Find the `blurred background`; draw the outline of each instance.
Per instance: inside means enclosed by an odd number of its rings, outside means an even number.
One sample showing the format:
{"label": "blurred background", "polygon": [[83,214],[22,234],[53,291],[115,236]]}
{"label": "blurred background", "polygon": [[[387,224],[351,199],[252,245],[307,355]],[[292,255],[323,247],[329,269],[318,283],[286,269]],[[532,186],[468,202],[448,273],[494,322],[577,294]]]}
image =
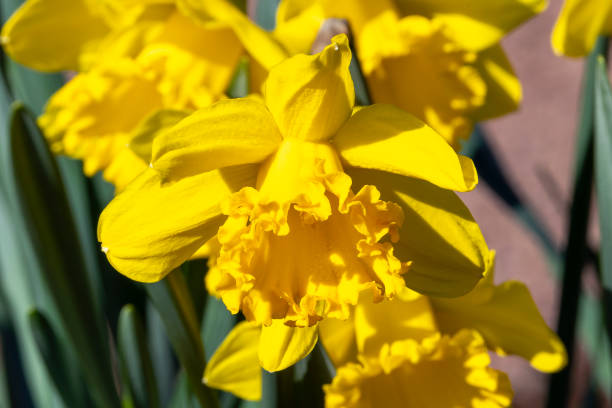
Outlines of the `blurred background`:
{"label": "blurred background", "polygon": [[[516,279],[524,282],[529,288],[543,316],[552,328],[556,328],[560,293],[559,266],[550,254],[562,252],[567,240],[567,223],[574,178],[574,158],[584,60],[559,57],[553,53],[550,43],[550,35],[563,0],[550,0],[549,8],[507,36],[502,43],[523,86],[523,102],[518,112],[481,124],[483,146],[477,146],[476,164],[482,180],[473,192],[461,195],[479,224],[490,247],[497,251],[496,283]],[[578,343],[576,349],[577,360],[572,374],[571,407],[591,406],[612,407],[609,393],[600,384],[610,384],[610,366],[592,367],[588,359],[610,359],[610,353],[598,341],[600,333],[588,327],[594,317],[592,303],[600,295],[592,260],[587,263],[582,279],[583,289],[593,297],[580,302],[580,312],[584,317],[579,323]],[[508,372],[515,390],[515,408],[537,408],[546,406],[547,377],[532,369],[527,362],[516,357],[495,358],[496,366]],[[599,240],[596,212],[592,211],[588,236],[590,246],[597,249]],[[504,188],[500,175],[506,180],[508,189]]]}

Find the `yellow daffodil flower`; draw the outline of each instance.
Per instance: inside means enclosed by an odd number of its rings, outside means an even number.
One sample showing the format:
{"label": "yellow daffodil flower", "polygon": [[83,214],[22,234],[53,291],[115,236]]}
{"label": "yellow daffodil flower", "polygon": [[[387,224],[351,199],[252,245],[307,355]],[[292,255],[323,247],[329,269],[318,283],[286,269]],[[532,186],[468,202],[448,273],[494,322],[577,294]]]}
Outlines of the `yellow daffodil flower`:
{"label": "yellow daffodil flower", "polygon": [[552,34],[552,45],[555,52],[559,55],[564,55],[570,57],[581,57],[589,54],[594,45],[596,40],[599,35],[612,35],[612,2],[605,0],[566,0],[562,8]]}
{"label": "yellow daffodil flower", "polygon": [[386,104],[354,110],[354,89],[348,68],[351,56],[346,35],[340,35],[322,52],[314,56],[297,55],[272,68],[264,87],[264,101],[254,98],[224,100],[193,114],[159,136],[153,142],[151,167],[139,176],[102,211],[97,236],[111,264],[127,277],[144,282],[155,282],[187,260],[216,233],[220,248],[213,277],[208,286],[221,297],[231,313],[243,312],[247,319],[270,328],[277,319],[290,326],[311,327],[324,317],[347,318],[361,291],[370,289],[377,299],[390,298],[407,285],[417,291],[444,296],[459,296],[471,290],[484,274],[487,248],[479,228],[465,206],[451,190],[468,191],[476,185],[477,175],[470,159],[457,155],[441,136],[410,114]]}
{"label": "yellow daffodil flower", "polygon": [[[42,71],[75,70],[82,71],[51,98],[39,122],[54,151],[84,160],[84,172],[89,176],[103,169],[103,176],[121,190],[137,175],[145,169],[150,159],[150,143],[154,136],[192,111],[222,99],[245,49],[230,22],[194,16],[181,0],[134,0],[130,2],[77,0],[28,0],[11,18],[3,28],[2,43],[8,54],[21,63]],[[252,46],[252,88],[258,90],[265,70],[285,57],[281,52],[264,54]],[[148,145],[146,149],[129,148],[134,140],[141,147]]]}
{"label": "yellow daffodil flower", "polygon": [[359,363],[350,363],[339,368],[331,384],[324,387],[326,395],[325,404],[326,408],[372,408],[382,406],[393,408],[408,407],[430,408],[447,407],[485,407],[498,408],[510,406],[513,394],[510,382],[506,374],[489,367],[490,359],[482,338],[476,331],[463,330],[451,337],[437,334],[419,342],[412,339],[385,344],[377,357],[362,356]]}
{"label": "yellow daffodil flower", "polygon": [[372,1],[364,0],[342,1],[320,0],[309,2],[298,0],[282,0],[278,10],[275,36],[290,52],[304,52],[310,48],[323,21],[328,18],[340,18],[348,21],[372,99],[377,103],[392,103],[414,114],[440,133],[456,148],[460,148],[460,140],[468,137],[475,122],[503,115],[516,109],[521,97],[521,87],[499,42],[507,32],[544,9],[548,3],[544,0],[506,0],[498,1],[476,0],[459,2],[452,0],[390,0]]}
{"label": "yellow daffodil flower", "polygon": [[[450,299],[427,297],[405,288],[391,301],[375,303],[363,296],[348,320],[325,319],[319,326],[319,336],[332,362],[338,369],[338,376],[328,391],[328,406],[344,406],[355,401],[356,389],[362,386],[362,392],[383,392],[386,382],[395,382],[389,377],[413,372],[424,382],[412,377],[402,379],[403,385],[419,384],[409,392],[415,398],[423,397],[430,405],[413,402],[417,406],[473,406],[464,402],[435,399],[437,393],[421,394],[435,382],[427,376],[435,374],[438,385],[443,377],[444,384],[457,384],[456,388],[482,395],[482,388],[492,391],[491,386],[498,386],[505,401],[510,399],[504,378],[500,383],[498,375],[486,367],[489,360],[482,353],[486,347],[501,355],[514,354],[527,359],[534,368],[547,373],[557,371],[565,366],[567,359],[565,348],[543,320],[525,285],[518,282],[508,282],[493,286],[494,253],[490,252],[487,275],[472,292],[462,297]],[[209,385],[228,391],[247,399],[257,400],[260,396],[261,375],[256,372],[260,365],[266,369],[268,362],[259,347],[261,330],[255,323],[243,322],[233,329],[215,353],[206,368],[204,376]],[[459,360],[441,358],[449,347],[456,350],[453,357],[474,358],[482,365],[466,366]],[[482,377],[466,371],[465,376],[457,375],[467,368],[476,368]],[[448,375],[451,366],[457,364],[453,376]],[[299,345],[299,339],[294,339],[292,346],[308,347]],[[367,397],[362,394],[361,403],[367,404]],[[391,401],[384,406],[395,406]],[[460,345],[477,347],[455,347]],[[380,384],[372,388],[367,385]]]}
{"label": "yellow daffodil flower", "polygon": [[426,297],[407,290],[395,301],[376,304],[360,301],[355,310],[352,321],[327,320],[320,327],[320,336],[334,363],[338,366],[355,359],[354,350],[360,350],[368,354],[377,353],[381,346],[381,341],[401,340],[408,337],[417,338],[439,331],[443,334],[452,335],[465,328],[479,331],[490,349],[501,355],[518,355],[529,361],[536,370],[549,373],[562,369],[568,360],[565,349],[556,334],[545,324],[526,286],[520,282],[509,281],[499,285],[493,285],[494,265],[494,252],[491,251],[487,261],[488,269],[486,276],[473,291],[461,297],[453,298]]}

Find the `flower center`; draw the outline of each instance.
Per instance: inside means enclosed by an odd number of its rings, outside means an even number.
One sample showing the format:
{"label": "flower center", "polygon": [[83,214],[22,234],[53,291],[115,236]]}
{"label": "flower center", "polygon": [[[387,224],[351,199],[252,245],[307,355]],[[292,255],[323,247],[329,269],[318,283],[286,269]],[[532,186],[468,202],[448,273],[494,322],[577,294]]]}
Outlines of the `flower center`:
{"label": "flower center", "polygon": [[275,155],[261,167],[256,188],[245,188],[234,194],[223,208],[229,218],[219,230],[218,237],[221,247],[216,266],[212,268],[208,279],[209,289],[222,297],[229,310],[236,314],[240,309],[248,319],[267,325],[274,319],[284,319],[287,325],[309,326],[326,316],[347,319],[350,306],[356,304],[360,292],[368,288],[374,292],[376,299],[390,297],[405,286],[401,275],[409,266],[393,256],[393,248],[390,241],[397,241],[399,228],[403,220],[403,212],[399,206],[393,203],[381,201],[379,191],[373,186],[365,186],[356,194],[351,191],[351,178],[344,173],[335,151],[330,145],[292,140],[285,140]]}

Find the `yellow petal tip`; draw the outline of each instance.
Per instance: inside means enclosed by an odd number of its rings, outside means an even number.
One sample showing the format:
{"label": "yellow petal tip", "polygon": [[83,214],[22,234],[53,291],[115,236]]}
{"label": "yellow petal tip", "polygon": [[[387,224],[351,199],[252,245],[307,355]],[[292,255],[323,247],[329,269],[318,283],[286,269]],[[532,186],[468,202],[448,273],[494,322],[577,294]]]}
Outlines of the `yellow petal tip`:
{"label": "yellow petal tip", "polygon": [[101,251],[106,254],[107,252],[108,254],[109,249],[108,247],[101,246]]}

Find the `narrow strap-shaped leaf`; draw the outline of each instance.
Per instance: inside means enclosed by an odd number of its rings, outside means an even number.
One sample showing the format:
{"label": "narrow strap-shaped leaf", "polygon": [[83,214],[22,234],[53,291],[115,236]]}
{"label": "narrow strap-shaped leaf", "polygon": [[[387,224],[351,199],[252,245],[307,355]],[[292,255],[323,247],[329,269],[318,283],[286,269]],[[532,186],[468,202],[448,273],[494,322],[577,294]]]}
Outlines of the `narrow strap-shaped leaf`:
{"label": "narrow strap-shaped leaf", "polygon": [[[227,309],[221,300],[212,296],[206,296],[205,303],[204,314],[201,329],[201,335],[204,342],[207,361],[208,361],[225,338],[235,325],[237,321],[236,316],[231,314]],[[219,404],[220,408],[230,408],[236,406],[237,397],[230,393],[219,391]]]}
{"label": "narrow strap-shaped leaf", "polygon": [[202,406],[196,397],[190,390],[189,382],[186,375],[184,370],[179,373],[176,379],[172,396],[169,404],[169,408],[199,408]]}
{"label": "narrow strap-shaped leaf", "polygon": [[160,315],[149,300],[146,305],[146,324],[149,348],[151,352],[151,357],[161,404],[167,406],[173,391],[177,369],[176,361],[172,353],[172,349]]}
{"label": "narrow strap-shaped leaf", "polygon": [[586,238],[590,209],[593,180],[593,135],[595,74],[597,57],[608,48],[606,39],[599,39],[586,65],[581,108],[581,113],[575,157],[575,179],[569,218],[569,231],[563,269],[563,279],[561,299],[561,307],[558,319],[557,333],[569,352],[567,366],[559,372],[553,375],[549,386],[548,401],[548,408],[556,408],[565,406],[569,393],[569,383],[573,357],[571,352],[574,348],[577,316],[580,291],[581,274],[583,267],[586,249]]}
{"label": "narrow strap-shaped leaf", "polygon": [[103,317],[92,301],[92,290],[87,277],[85,263],[71,212],[56,162],[34,120],[21,104],[14,104],[10,122],[10,137],[7,144],[10,152],[7,179],[9,195],[16,198],[15,207],[25,221],[27,232],[40,266],[40,281],[44,283],[49,297],[55,304],[67,336],[72,345],[96,404],[102,407],[113,407],[119,405],[113,377]]}
{"label": "narrow strap-shaped leaf", "polygon": [[261,408],[277,408],[279,402],[278,397],[278,391],[277,378],[280,373],[271,373],[263,369],[262,370],[262,389]]}
{"label": "narrow strap-shaped leaf", "polygon": [[206,362],[203,344],[200,336],[198,322],[189,291],[184,278],[180,270],[175,270],[160,282],[145,285],[148,293],[163,321],[170,341],[187,376],[191,390],[197,397],[202,407],[217,407],[218,403],[216,393],[201,382]]}
{"label": "narrow strap-shaped leaf", "polygon": [[599,56],[596,76],[595,97],[595,176],[600,229],[601,233],[600,267],[603,290],[604,314],[605,322],[609,338],[612,340],[612,211],[612,92],[607,74],[605,59]]}
{"label": "narrow strap-shaped leaf", "polygon": [[232,315],[227,309],[221,300],[212,296],[208,296],[204,313],[201,335],[204,341],[206,354],[206,358],[209,359],[231,330],[235,325],[237,320],[235,315]]}
{"label": "narrow strap-shaped leaf", "polygon": [[124,381],[126,384],[133,402],[133,406],[137,408],[156,408],[160,406],[156,381],[150,356],[150,354],[142,321],[133,305],[128,304],[122,308],[119,317],[117,334],[119,354],[125,376]]}
{"label": "narrow strap-shaped leaf", "polygon": [[67,407],[88,405],[90,402],[84,401],[75,388],[82,384],[75,384],[67,369],[67,363],[64,357],[65,350],[61,341],[56,335],[49,322],[39,310],[33,309],[28,315],[28,319],[33,338],[55,386]]}

